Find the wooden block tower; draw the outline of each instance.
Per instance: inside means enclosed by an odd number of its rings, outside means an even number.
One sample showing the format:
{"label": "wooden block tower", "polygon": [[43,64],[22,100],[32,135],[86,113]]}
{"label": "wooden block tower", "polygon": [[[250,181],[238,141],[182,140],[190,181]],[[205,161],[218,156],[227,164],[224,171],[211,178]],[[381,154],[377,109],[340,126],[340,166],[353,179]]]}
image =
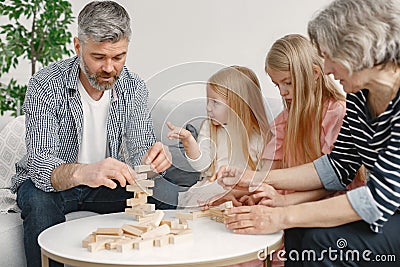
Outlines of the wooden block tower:
{"label": "wooden block tower", "polygon": [[151,216],[155,211],[155,204],[151,204],[147,203],[147,197],[153,195],[153,190],[149,188],[154,187],[154,180],[147,180],[147,172],[152,170],[150,165],[140,165],[134,167],[135,172],[137,173],[137,177],[134,184],[126,186],[126,190],[134,193],[133,198],[127,199],[126,203],[128,207],[125,210],[126,213],[133,215],[136,220],[140,221]]}

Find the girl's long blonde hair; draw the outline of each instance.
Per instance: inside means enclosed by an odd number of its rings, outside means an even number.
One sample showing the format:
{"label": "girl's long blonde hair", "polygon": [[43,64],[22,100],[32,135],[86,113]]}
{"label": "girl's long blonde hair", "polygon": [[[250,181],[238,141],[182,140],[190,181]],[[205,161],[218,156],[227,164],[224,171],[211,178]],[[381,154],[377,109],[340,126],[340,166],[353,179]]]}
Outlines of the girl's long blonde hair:
{"label": "girl's long blonde hair", "polygon": [[273,44],[266,57],[265,70],[270,69],[281,71],[290,71],[291,79],[293,87],[293,98],[291,104],[285,103],[288,108],[289,113],[286,131],[283,143],[283,167],[288,167],[289,162],[298,165],[310,162],[316,159],[322,155],[322,151],[320,139],[322,119],[325,111],[324,104],[329,98],[333,98],[337,100],[345,100],[345,97],[334,83],[333,79],[323,73],[323,62],[316,49],[309,40],[302,36],[297,34],[291,34],[279,39]]}
{"label": "girl's long blonde hair", "polygon": [[[228,144],[229,160],[237,153],[243,153],[245,159],[247,159],[247,164],[252,170],[256,170],[260,163],[259,160],[253,161],[250,156],[250,140],[256,134],[261,135],[265,147],[269,139],[269,125],[266,113],[259,81],[255,73],[251,70],[245,67],[239,66],[231,66],[222,69],[210,77],[207,84],[214,91],[225,98],[229,108],[228,117],[228,121],[226,126],[228,134]],[[210,128],[210,137],[213,142],[218,143],[217,136],[217,129],[222,125],[215,125],[208,121]],[[209,170],[213,173],[215,172],[215,158]]]}

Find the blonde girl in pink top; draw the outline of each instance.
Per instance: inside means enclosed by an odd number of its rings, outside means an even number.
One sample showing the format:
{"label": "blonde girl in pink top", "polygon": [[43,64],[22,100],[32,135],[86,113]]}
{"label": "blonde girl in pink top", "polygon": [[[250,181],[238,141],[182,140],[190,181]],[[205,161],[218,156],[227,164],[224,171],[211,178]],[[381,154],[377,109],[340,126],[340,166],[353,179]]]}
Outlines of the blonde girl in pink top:
{"label": "blonde girl in pink top", "polygon": [[[287,168],[310,162],[318,158],[323,154],[328,154],[332,149],[341,127],[343,118],[346,111],[345,98],[331,78],[323,74],[323,62],[317,51],[305,37],[297,34],[291,34],[279,39],[273,44],[266,57],[265,70],[280,92],[285,108],[275,119],[271,127],[272,139],[264,149],[263,159],[273,162],[270,168]],[[273,206],[284,206],[309,201],[317,200],[328,196],[333,193],[322,189],[305,192],[300,192],[277,190],[268,185],[263,185],[252,195],[244,195],[239,201],[246,205],[259,204]],[[274,253],[271,266],[283,266],[283,262],[278,259]],[[358,174],[360,178],[355,180],[349,187],[354,187],[363,184],[362,174]],[[238,266],[262,266],[261,262],[256,260]]]}
{"label": "blonde girl in pink top", "polygon": [[[323,73],[323,62],[316,49],[312,46],[311,42],[301,35],[291,34],[279,39],[273,44],[266,57],[265,70],[279,90],[286,108],[275,118],[272,130],[273,138],[264,151],[263,158],[274,162],[271,168],[287,168],[311,162],[324,154],[330,153],[341,127],[343,118],[346,112],[345,97],[335,84],[332,78]],[[284,191],[276,192],[272,187],[264,186],[252,197],[256,198],[263,197],[259,204],[274,206],[284,206],[309,201],[317,200],[332,193],[323,189],[306,192],[298,192],[294,194],[286,195],[293,192]],[[364,169],[357,174],[357,179],[347,187],[350,189],[364,184]]]}

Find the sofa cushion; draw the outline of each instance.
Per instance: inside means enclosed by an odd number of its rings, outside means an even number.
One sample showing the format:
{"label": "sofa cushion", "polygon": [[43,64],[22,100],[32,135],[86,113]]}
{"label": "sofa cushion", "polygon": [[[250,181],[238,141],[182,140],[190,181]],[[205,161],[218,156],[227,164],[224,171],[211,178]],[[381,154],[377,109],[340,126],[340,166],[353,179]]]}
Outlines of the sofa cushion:
{"label": "sofa cushion", "polygon": [[21,159],[26,154],[25,141],[25,120],[24,116],[19,116],[8,123],[0,133],[0,213],[5,213],[11,210],[15,211],[19,210],[16,204],[16,195],[11,193],[9,189],[11,185],[11,178],[15,173],[15,163]]}

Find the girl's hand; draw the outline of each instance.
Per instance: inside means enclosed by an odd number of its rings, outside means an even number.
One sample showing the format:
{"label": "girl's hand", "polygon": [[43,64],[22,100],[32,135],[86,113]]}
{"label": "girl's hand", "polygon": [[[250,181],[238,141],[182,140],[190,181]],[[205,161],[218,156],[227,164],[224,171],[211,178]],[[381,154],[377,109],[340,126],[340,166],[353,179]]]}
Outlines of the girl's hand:
{"label": "girl's hand", "polygon": [[266,173],[252,171],[247,169],[243,170],[233,166],[222,166],[218,171],[211,179],[218,180],[219,185],[220,184],[225,188],[233,188],[247,191],[252,192],[256,190],[261,186],[266,177]]}
{"label": "girl's hand", "polygon": [[234,233],[243,234],[267,234],[274,233],[282,229],[284,214],[284,210],[281,208],[274,208],[268,207],[261,205],[255,205],[253,206],[247,206],[235,207],[226,211],[226,214],[230,217],[225,219],[225,224],[228,229],[233,230]]}
{"label": "girl's hand", "polygon": [[167,122],[167,125],[170,130],[167,135],[167,138],[171,140],[174,139],[179,139],[182,141],[184,141],[192,137],[191,133],[187,130],[186,129],[175,126],[170,122]]}
{"label": "girl's hand", "polygon": [[205,203],[202,203],[204,207],[205,206],[217,206],[224,203],[228,201],[232,201],[233,206],[242,206],[242,204],[238,199],[242,197],[244,195],[249,193],[246,191],[235,190],[233,189],[228,192],[225,192],[216,196],[215,196]]}
{"label": "girl's hand", "polygon": [[254,201],[258,200],[258,204],[267,206],[272,207],[281,207],[286,206],[285,202],[286,198],[285,195],[279,193],[276,189],[271,186],[264,183],[255,191],[255,193],[251,196],[254,200]]}

